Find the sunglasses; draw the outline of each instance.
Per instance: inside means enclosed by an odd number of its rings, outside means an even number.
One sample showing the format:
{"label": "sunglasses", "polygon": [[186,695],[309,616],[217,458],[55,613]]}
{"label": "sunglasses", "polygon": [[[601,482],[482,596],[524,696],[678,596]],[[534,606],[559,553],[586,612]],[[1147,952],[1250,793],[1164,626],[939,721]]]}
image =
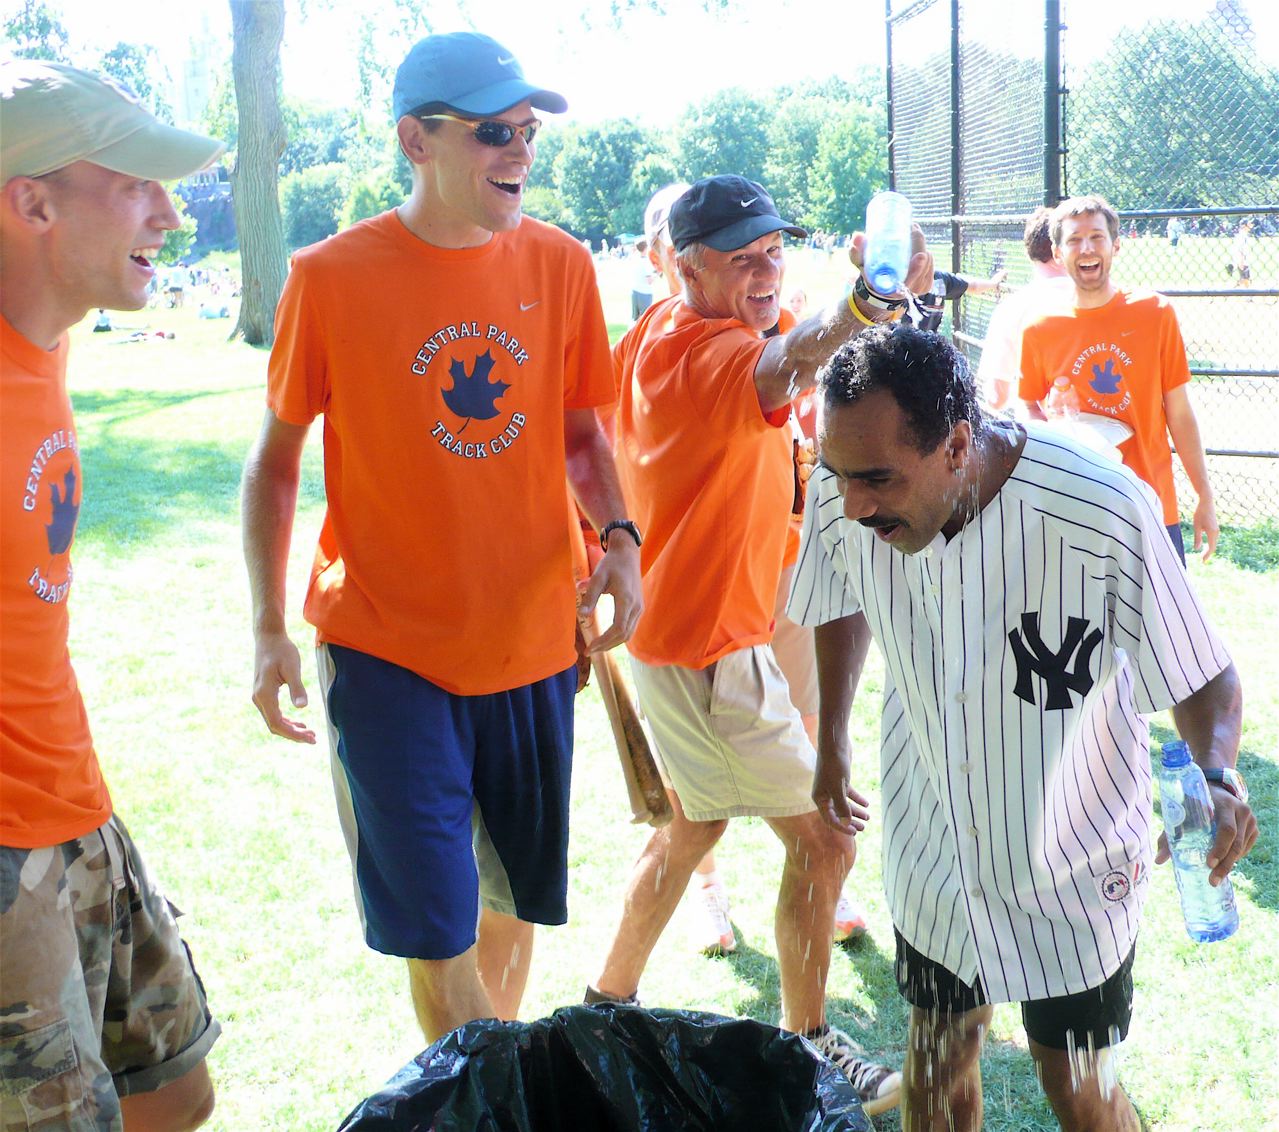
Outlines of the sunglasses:
{"label": "sunglasses", "polygon": [[421,120],[448,120],[472,127],[472,134],[476,141],[486,146],[497,148],[502,148],[510,144],[516,134],[522,134],[526,143],[531,145],[542,125],[540,120],[534,119],[522,125],[517,125],[502,120],[492,119],[477,120],[442,113],[419,116]]}

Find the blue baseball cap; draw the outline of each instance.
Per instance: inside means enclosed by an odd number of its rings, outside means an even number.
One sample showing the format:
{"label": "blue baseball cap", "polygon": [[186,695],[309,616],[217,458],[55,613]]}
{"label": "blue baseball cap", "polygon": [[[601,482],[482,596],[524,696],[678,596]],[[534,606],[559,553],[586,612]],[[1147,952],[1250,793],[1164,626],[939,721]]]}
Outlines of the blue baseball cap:
{"label": "blue baseball cap", "polygon": [[396,121],[420,107],[430,104],[442,104],[464,115],[480,116],[497,114],[527,99],[535,109],[562,114],[567,108],[567,101],[560,95],[527,82],[513,54],[490,37],[470,31],[428,36],[415,44],[397,70],[393,90],[393,113]]}

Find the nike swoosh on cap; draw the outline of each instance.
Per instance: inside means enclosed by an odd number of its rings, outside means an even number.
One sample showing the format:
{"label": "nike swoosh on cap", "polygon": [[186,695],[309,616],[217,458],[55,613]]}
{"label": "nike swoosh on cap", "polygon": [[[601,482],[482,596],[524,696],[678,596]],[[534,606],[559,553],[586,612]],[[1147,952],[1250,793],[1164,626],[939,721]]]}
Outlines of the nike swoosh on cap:
{"label": "nike swoosh on cap", "polygon": [[740,206],[744,208],[752,204],[760,198],[757,197],[753,197],[748,200],[743,200],[739,202]]}
{"label": "nike swoosh on cap", "polygon": [[515,57],[511,56],[505,57],[499,55],[497,59],[498,66],[505,66],[515,62]]}

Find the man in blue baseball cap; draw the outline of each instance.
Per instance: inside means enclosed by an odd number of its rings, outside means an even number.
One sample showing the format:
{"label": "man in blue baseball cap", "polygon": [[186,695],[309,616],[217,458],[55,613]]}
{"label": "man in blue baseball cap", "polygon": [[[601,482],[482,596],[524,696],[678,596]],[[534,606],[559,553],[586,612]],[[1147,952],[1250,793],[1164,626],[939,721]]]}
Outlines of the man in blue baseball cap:
{"label": "man in blue baseball cap", "polygon": [[[836,902],[855,853],[853,833],[824,821],[813,801],[816,754],[771,648],[776,600],[795,495],[789,403],[815,383],[817,371],[841,344],[870,326],[899,317],[905,297],[873,295],[861,280],[823,312],[779,334],[784,234],[803,238],[804,230],[781,217],[764,186],[740,176],[720,175],[697,181],[671,206],[668,224],[683,292],[650,307],[614,348],[614,368],[620,379],[616,455],[626,498],[650,537],[641,556],[646,613],[628,647],[637,690],[667,777],[675,818],[652,835],[627,884],[623,917],[587,1001],[634,1000],[644,968],[698,861],[718,842],[731,818],[751,815],[764,819],[786,849],[775,917],[783,1027],[806,1035],[849,1076],[870,1115],[894,1106],[900,1094],[901,1075],[868,1059],[847,1034],[828,1023],[825,1000]],[[917,227],[909,283],[931,280],[932,261]],[[860,794],[853,825],[861,829],[869,814]],[[856,235],[851,252],[854,266],[860,265],[863,236]],[[840,743],[834,727],[819,742]],[[868,631],[854,649],[864,659]]]}
{"label": "man in blue baseball cap", "polygon": [[285,632],[285,574],[303,444],[312,419],[325,415],[326,517],[303,612],[315,627],[339,811],[354,865],[358,907],[370,947],[407,959],[415,1011],[428,1042],[475,1017],[515,1018],[527,978],[535,925],[566,922],[568,805],[576,666],[573,573],[566,476],[606,550],[592,577],[580,584],[580,608],[589,613],[603,591],[613,596],[615,618],[592,648],[609,648],[629,638],[640,612],[639,531],[626,515],[610,452],[593,410],[614,396],[607,335],[590,254],[560,230],[521,215],[539,125],[535,111],[562,112],[565,99],[526,80],[511,51],[483,34],[433,35],[415,45],[397,71],[392,102],[399,144],[412,166],[412,191],[402,205],[298,253],[281,299],[268,378],[268,412],[245,473],[244,525],[256,640],[254,701],[272,732],[296,742],[315,742],[313,729],[280,713],[279,690],[287,684],[294,708],[306,705],[299,654]]}

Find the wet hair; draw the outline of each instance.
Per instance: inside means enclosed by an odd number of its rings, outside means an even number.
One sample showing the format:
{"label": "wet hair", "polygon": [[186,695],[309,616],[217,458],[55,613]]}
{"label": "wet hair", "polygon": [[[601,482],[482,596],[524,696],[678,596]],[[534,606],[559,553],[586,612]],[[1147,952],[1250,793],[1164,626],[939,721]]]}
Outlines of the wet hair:
{"label": "wet hair", "polygon": [[1063,224],[1066,219],[1092,213],[1101,214],[1105,219],[1110,238],[1113,242],[1119,235],[1119,217],[1115,210],[1103,197],[1096,195],[1087,195],[1070,198],[1061,202],[1052,212],[1051,223],[1052,240],[1055,247],[1061,244]]}
{"label": "wet hair", "polygon": [[707,245],[695,241],[676,251],[676,260],[680,267],[693,272],[702,270],[705,266]]}
{"label": "wet hair", "polygon": [[854,404],[868,394],[883,390],[891,395],[904,415],[905,440],[922,453],[932,452],[947,438],[959,420],[968,420],[976,429],[982,416],[969,364],[947,338],[935,333],[899,323],[866,330],[836,350],[818,378],[826,409]]}
{"label": "wet hair", "polygon": [[1052,211],[1041,205],[1029,215],[1026,221],[1023,234],[1023,242],[1028,258],[1034,262],[1047,263],[1053,261],[1053,242],[1051,230]]}

